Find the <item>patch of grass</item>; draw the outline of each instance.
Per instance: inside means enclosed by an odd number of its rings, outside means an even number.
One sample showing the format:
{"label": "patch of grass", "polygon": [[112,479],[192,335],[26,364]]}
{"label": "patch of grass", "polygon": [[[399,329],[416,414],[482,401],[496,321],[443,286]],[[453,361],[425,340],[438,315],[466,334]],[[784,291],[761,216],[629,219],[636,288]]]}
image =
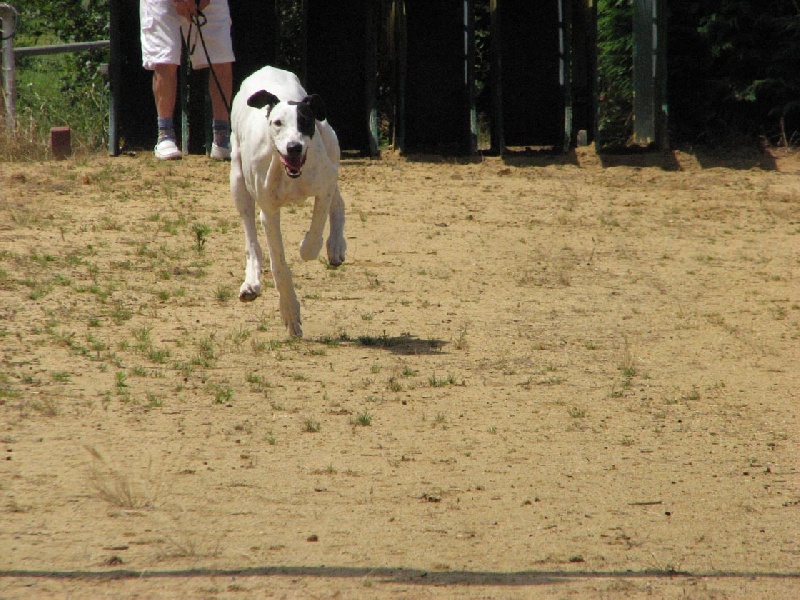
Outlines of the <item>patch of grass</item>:
{"label": "patch of grass", "polygon": [[389,377],[388,384],[388,389],[393,392],[397,393],[403,390],[402,384],[398,381],[396,377]]}
{"label": "patch of grass", "polygon": [[214,294],[215,299],[219,302],[222,303],[228,302],[233,296],[233,290],[229,286],[221,285],[216,287]]}
{"label": "patch of grass", "polygon": [[686,401],[696,401],[700,399],[700,394],[699,389],[695,386],[693,386],[692,390],[686,393],[681,396],[681,400]]}
{"label": "patch of grass", "polygon": [[468,328],[469,327],[465,324],[460,327],[458,336],[454,342],[453,345],[455,349],[463,351],[469,349],[469,344],[467,338]]}
{"label": "patch of grass", "polygon": [[358,426],[371,426],[373,417],[368,411],[364,411],[357,414],[355,418],[351,419],[351,424]]}
{"label": "patch of grass", "polygon": [[585,409],[573,406],[574,407],[570,407],[568,412],[570,417],[575,418],[583,418],[587,415]]}
{"label": "patch of grass", "polygon": [[192,361],[193,364],[207,368],[212,366],[217,357],[216,354],[216,343],[214,334],[213,333],[196,342],[196,347],[198,351],[197,355]]}
{"label": "patch of grass", "polygon": [[0,399],[11,399],[19,397],[19,392],[13,388],[9,377],[6,373],[0,372]]}
{"label": "patch of grass", "polygon": [[214,391],[214,404],[226,404],[230,403],[233,397],[234,393],[233,389],[229,387],[225,386],[217,386]]}
{"label": "patch of grass", "polygon": [[59,413],[59,408],[56,399],[49,397],[44,398],[40,398],[29,403],[29,405],[32,410],[46,417],[56,417]]}
{"label": "patch of grass", "polygon": [[160,349],[152,346],[147,349],[145,354],[148,359],[155,363],[160,364],[164,364],[171,355],[170,349]]}
{"label": "patch of grass", "polygon": [[[428,380],[430,387],[444,387],[450,385],[459,385],[455,376],[449,373],[442,378],[438,378],[435,373]],[[462,381],[461,385],[464,385]]]}
{"label": "patch of grass", "polygon": [[[89,483],[100,498],[115,506],[127,509],[148,508],[154,506],[161,486],[156,484],[151,477],[140,485],[134,484],[130,477],[109,465],[99,452],[95,448],[87,446],[86,449],[94,460],[88,472]],[[150,469],[150,465],[148,465],[148,476]]]}
{"label": "patch of grass", "polygon": [[109,315],[116,325],[120,325],[126,321],[130,320],[133,316],[133,311],[129,308],[125,307],[121,302],[118,301],[113,303]]}
{"label": "patch of grass", "polygon": [[311,418],[308,418],[304,420],[303,430],[308,433],[316,433],[320,431],[321,427],[320,422]]}
{"label": "patch of grass", "polygon": [[251,390],[254,392],[266,394],[266,393],[273,385],[264,377],[259,375],[254,372],[246,374],[246,382],[250,384]]}
{"label": "patch of grass", "polygon": [[192,231],[195,238],[195,249],[198,253],[202,253],[205,249],[206,243],[211,232],[211,228],[207,225],[198,223],[192,225]]}
{"label": "patch of grass", "polygon": [[115,386],[118,390],[128,387],[126,374],[122,371],[118,371],[115,375]]}
{"label": "patch of grass", "polygon": [[409,366],[405,366],[402,371],[401,374],[405,377],[412,377],[417,375],[419,371],[414,369]]}

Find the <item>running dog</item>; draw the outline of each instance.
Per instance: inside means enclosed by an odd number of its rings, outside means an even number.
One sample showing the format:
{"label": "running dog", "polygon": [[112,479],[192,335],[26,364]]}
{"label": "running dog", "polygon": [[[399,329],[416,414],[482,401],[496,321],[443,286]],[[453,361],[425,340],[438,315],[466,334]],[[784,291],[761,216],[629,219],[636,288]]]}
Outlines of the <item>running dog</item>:
{"label": "running dog", "polygon": [[244,302],[254,301],[261,293],[260,276],[263,258],[255,222],[255,204],[260,207],[260,220],[266,236],[272,274],[279,297],[280,313],[290,336],[302,337],[300,306],[295,292],[291,272],[286,263],[280,224],[280,208],[286,205],[303,202],[312,195],[315,199],[310,226],[300,245],[300,256],[305,260],[315,260],[321,251],[326,220],[331,221],[326,254],[331,265],[338,266],[345,261],[346,242],[344,235],[344,203],[338,187],[340,148],[336,134],[326,120],[325,107],[318,95],[307,95],[295,74],[267,66],[245,79],[233,101],[231,115],[231,157],[230,188],[244,228],[246,258],[245,279],[240,288],[239,299]]}

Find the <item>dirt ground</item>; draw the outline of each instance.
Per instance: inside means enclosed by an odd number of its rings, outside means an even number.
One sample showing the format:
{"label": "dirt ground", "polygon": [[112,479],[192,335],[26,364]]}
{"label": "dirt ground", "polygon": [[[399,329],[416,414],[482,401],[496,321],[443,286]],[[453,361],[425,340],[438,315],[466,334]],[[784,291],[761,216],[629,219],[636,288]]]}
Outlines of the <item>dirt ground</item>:
{"label": "dirt ground", "polygon": [[752,154],[709,156],[681,152],[606,158],[582,148],[569,156],[517,156],[469,161],[396,157],[344,160],[340,182],[347,206],[348,262],[336,270],[321,261],[302,262],[297,251],[312,205],[284,212],[284,236],[303,311],[305,339],[288,340],[271,285],[257,301],[245,305],[236,298],[244,269],[243,236],[227,187],[228,167],[194,155],[178,163],[157,163],[149,153],[0,166],[0,598],[797,598],[800,575],[800,156]]}

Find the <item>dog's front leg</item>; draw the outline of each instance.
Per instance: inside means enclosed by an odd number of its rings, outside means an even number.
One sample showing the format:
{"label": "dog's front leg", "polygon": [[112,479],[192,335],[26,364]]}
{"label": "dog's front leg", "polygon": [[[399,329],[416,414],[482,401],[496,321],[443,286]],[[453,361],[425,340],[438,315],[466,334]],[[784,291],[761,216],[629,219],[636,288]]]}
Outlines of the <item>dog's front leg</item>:
{"label": "dog's front leg", "polygon": [[344,203],[337,184],[330,207],[330,230],[327,242],[327,251],[329,262],[332,266],[339,266],[345,261],[346,247],[346,243],[344,234],[345,212]]}
{"label": "dog's front leg", "polygon": [[267,240],[272,274],[279,297],[279,310],[287,330],[292,337],[302,337],[300,305],[295,292],[291,273],[286,262],[280,224],[280,208],[272,208],[268,211],[262,210],[260,217]]}
{"label": "dog's front leg", "polygon": [[263,253],[258,241],[255,219],[255,203],[245,185],[237,152],[232,163],[230,178],[231,192],[241,219],[245,237],[245,250],[246,258],[245,279],[240,288],[239,297],[240,301],[247,302],[255,300],[261,293],[260,275],[263,259]]}
{"label": "dog's front leg", "polygon": [[303,260],[312,260],[317,258],[322,247],[323,243],[323,236],[326,219],[330,209],[332,197],[329,193],[322,196],[316,196],[310,226],[300,246],[300,254]]}

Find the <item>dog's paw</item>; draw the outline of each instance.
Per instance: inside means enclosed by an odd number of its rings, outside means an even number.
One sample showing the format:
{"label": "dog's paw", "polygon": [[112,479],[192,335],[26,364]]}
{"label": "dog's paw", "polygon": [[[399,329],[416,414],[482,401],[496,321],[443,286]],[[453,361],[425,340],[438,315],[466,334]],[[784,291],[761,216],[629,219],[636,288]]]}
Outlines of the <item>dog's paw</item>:
{"label": "dog's paw", "polygon": [[330,265],[335,266],[340,266],[345,261],[346,245],[344,238],[336,239],[329,237],[327,243],[327,252]]}
{"label": "dog's paw", "polygon": [[315,237],[307,233],[304,238],[300,246],[300,254],[302,259],[307,261],[316,259],[318,257],[322,247],[323,241],[322,237]]}
{"label": "dog's paw", "polygon": [[242,302],[249,302],[253,301],[260,296],[261,289],[261,285],[254,285],[247,283],[243,283],[240,289],[239,296],[239,300]]}
{"label": "dog's paw", "polygon": [[300,311],[300,305],[296,298],[284,298],[282,297],[279,302],[279,310],[284,323],[290,336],[296,338],[302,337],[302,333]]}
{"label": "dog's paw", "polygon": [[293,323],[286,323],[287,330],[291,338],[302,338],[303,334],[301,326],[299,322],[295,322]]}

